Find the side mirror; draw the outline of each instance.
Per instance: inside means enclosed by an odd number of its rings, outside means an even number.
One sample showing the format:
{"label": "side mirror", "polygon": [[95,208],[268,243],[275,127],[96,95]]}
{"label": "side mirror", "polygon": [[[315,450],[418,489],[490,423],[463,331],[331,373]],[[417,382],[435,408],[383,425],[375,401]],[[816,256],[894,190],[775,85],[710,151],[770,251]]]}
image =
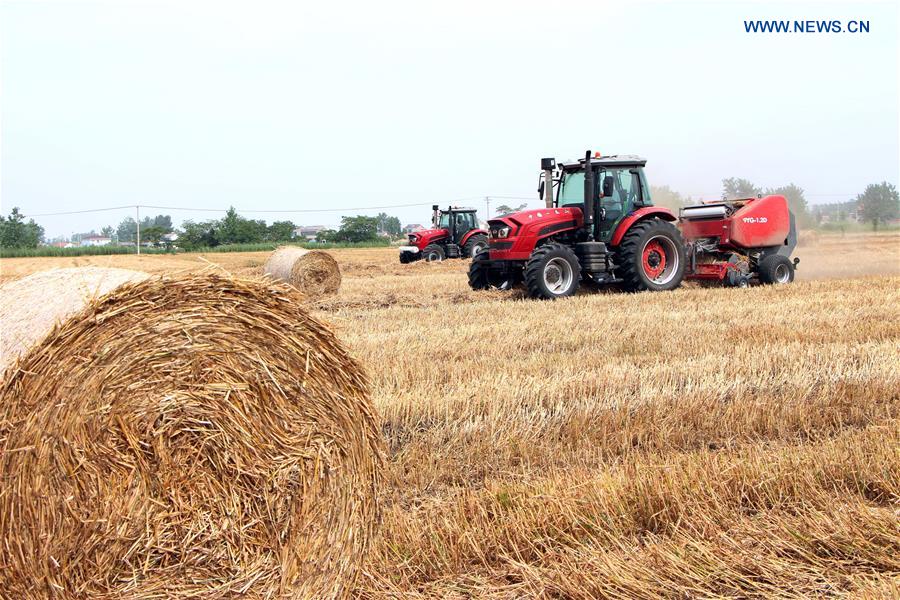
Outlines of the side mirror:
{"label": "side mirror", "polygon": [[539,198],[543,198],[544,188],[545,190],[545,184],[543,180],[544,179],[542,179],[539,184],[538,191],[537,189]]}
{"label": "side mirror", "polygon": [[609,197],[613,195],[613,176],[608,175],[604,177],[602,188],[602,192],[601,197]]}

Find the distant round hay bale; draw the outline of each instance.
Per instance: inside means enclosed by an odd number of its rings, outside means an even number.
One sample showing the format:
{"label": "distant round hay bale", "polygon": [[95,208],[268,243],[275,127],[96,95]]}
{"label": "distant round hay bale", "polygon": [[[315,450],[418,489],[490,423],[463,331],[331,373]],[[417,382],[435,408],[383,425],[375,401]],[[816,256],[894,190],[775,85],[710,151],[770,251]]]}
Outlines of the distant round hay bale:
{"label": "distant round hay bale", "polygon": [[264,267],[264,273],[292,285],[310,297],[319,297],[335,293],[339,289],[341,282],[341,274],[337,261],[329,254],[323,251],[305,249],[293,246],[279,247],[269,258]]}
{"label": "distant round hay bale", "polygon": [[[18,312],[24,328],[40,341],[9,364],[0,386],[0,538],[3,547],[0,587],[8,597],[180,598],[185,597],[344,597],[350,592],[377,522],[382,443],[362,372],[328,329],[309,316],[290,286],[207,275],[166,278],[117,274],[127,281],[96,301],[80,294],[94,277],[97,291],[113,283],[110,270],[76,276],[56,270],[14,282],[19,295],[8,297],[6,285],[0,288],[0,308],[4,330]],[[43,289],[48,306],[36,313],[15,301],[27,292],[39,298]],[[80,296],[84,309],[72,311]]]}

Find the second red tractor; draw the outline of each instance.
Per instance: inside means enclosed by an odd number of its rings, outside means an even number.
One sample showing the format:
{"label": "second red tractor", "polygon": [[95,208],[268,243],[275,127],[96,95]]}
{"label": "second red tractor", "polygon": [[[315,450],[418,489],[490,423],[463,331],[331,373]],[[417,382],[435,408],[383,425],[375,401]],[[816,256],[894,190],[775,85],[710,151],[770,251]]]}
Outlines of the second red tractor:
{"label": "second red tractor", "polygon": [[446,258],[472,258],[488,248],[488,232],[480,228],[477,218],[477,211],[473,208],[449,207],[445,210],[439,210],[439,206],[433,205],[432,228],[419,230],[409,234],[408,245],[400,247],[400,263],[407,263],[422,259],[426,261],[440,261]]}

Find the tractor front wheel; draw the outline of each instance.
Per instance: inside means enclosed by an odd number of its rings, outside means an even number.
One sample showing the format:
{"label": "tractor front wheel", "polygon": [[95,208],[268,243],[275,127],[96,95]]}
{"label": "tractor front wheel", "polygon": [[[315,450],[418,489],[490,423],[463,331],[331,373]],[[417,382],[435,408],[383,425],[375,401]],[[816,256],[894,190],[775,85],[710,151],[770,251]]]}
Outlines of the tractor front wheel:
{"label": "tractor front wheel", "polygon": [[524,277],[530,298],[553,299],[574,295],[578,288],[580,280],[580,265],[577,257],[570,247],[556,243],[550,243],[535,250],[525,265]]}
{"label": "tractor front wheel", "polygon": [[627,291],[662,291],[675,289],[681,284],[686,266],[686,260],[683,240],[677,228],[670,223],[657,219],[652,219],[636,223],[626,234],[616,254],[617,272]]}
{"label": "tractor front wheel", "polygon": [[444,260],[446,256],[444,249],[442,246],[435,244],[428,244],[422,252],[423,258],[426,262],[439,262]]}
{"label": "tractor front wheel", "polygon": [[512,273],[506,272],[498,272],[490,269],[488,262],[490,253],[486,250],[474,256],[470,264],[468,275],[469,285],[472,290],[484,290],[493,289],[508,290],[513,288],[516,283]]}

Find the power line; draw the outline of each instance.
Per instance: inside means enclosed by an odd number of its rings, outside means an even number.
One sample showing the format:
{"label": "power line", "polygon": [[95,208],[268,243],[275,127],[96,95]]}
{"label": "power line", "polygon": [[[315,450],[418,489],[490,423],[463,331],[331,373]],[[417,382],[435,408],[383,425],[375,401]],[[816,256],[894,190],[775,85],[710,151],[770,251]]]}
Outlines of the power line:
{"label": "power line", "polygon": [[[163,210],[198,212],[205,212],[224,213],[229,209],[220,209],[155,205],[145,204],[136,204],[102,208],[43,213],[23,214],[23,216],[31,218],[37,217],[58,216],[87,213],[105,212],[125,209],[148,208]],[[235,209],[239,213],[305,213],[338,212],[376,210],[422,206],[431,206],[432,202],[419,202],[402,204],[374,206],[313,209],[253,209],[249,210]],[[479,197],[468,197],[445,201],[451,203],[460,202],[481,198]]]}
{"label": "power line", "polygon": [[[280,214],[325,213],[378,210],[424,206],[431,206],[434,202],[418,202],[390,205],[308,209],[235,209],[237,213],[248,214],[263,214],[267,213]],[[105,212],[128,209],[148,208],[160,210],[195,212],[225,213],[229,209],[220,209],[142,204],[135,204],[101,208],[27,214],[22,215],[31,218]],[[451,203],[485,199],[487,206],[492,199],[504,200],[523,200],[527,201],[540,200],[529,196],[501,195],[466,197],[442,202]],[[828,197],[852,197],[852,194],[843,194],[829,193],[827,194],[803,194],[807,198]],[[720,197],[721,192],[715,193],[681,193],[689,197]]]}
{"label": "power line", "polygon": [[135,208],[137,205],[124,205],[122,206],[103,208],[78,210],[72,211],[66,211],[46,213],[28,214],[23,214],[22,216],[31,218],[35,217],[52,216],[56,216],[76,214],[100,212]]}

